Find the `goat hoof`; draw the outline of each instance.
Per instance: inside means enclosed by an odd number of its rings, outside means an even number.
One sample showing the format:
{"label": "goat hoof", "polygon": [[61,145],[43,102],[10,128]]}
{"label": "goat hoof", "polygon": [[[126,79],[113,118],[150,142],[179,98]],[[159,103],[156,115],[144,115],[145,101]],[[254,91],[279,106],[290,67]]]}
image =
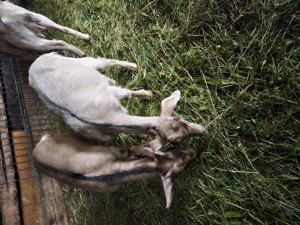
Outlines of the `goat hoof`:
{"label": "goat hoof", "polygon": [[93,44],[93,40],[91,36],[89,36],[89,37],[86,41],[90,44],[92,45]]}
{"label": "goat hoof", "polygon": [[144,92],[143,96],[147,99],[148,99],[152,98],[153,94],[153,92],[151,91],[145,90],[141,90]]}

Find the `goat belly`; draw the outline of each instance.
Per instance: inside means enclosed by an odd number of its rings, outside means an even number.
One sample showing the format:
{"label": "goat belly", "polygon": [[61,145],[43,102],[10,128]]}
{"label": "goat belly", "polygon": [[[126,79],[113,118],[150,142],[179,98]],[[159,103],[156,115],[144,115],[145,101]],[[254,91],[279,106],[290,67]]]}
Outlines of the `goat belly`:
{"label": "goat belly", "polygon": [[119,172],[108,174],[104,174],[92,176],[88,176],[78,173],[73,172],[62,168],[55,168],[45,164],[35,161],[35,164],[38,170],[44,173],[49,176],[54,178],[62,182],[81,189],[96,192],[110,192],[117,191],[121,185],[121,184],[129,181],[145,179],[151,177],[155,176],[156,174],[155,168],[143,167],[139,167],[126,171]]}

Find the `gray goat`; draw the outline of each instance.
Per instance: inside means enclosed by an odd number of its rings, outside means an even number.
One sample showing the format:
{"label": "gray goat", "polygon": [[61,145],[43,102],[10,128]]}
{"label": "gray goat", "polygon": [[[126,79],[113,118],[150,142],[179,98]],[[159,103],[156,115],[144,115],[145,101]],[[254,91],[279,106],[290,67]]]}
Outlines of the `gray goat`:
{"label": "gray goat", "polygon": [[136,69],[136,64],[124,61],[100,58],[70,58],[58,55],[54,53],[49,53],[41,56],[33,62],[29,70],[29,83],[36,91],[40,97],[46,104],[58,114],[63,117],[66,123],[74,130],[88,137],[97,139],[103,141],[108,141],[115,133],[132,133],[137,135],[146,134],[156,136],[156,139],[149,143],[154,151],[158,151],[166,141],[178,143],[188,137],[196,135],[200,135],[206,130],[203,126],[185,121],[183,118],[171,116],[173,110],[180,99],[180,91],[176,91],[170,96],[162,101],[162,109],[160,117],[145,117],[128,115],[127,111],[120,102],[121,99],[129,99],[135,96],[148,98],[152,96],[152,92],[144,90],[133,91],[114,85],[115,81],[101,74],[98,70],[114,66],[119,66]]}

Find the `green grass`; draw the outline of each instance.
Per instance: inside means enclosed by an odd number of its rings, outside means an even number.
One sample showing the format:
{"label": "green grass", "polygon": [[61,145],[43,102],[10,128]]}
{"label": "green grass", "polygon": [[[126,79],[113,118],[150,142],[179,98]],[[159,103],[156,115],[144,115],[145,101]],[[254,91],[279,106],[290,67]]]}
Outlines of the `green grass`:
{"label": "green grass", "polygon": [[[154,92],[153,100],[135,99],[125,104],[132,115],[158,115],[160,111],[160,101],[178,88],[182,94],[181,101],[173,114],[182,116],[187,120],[205,125],[208,131],[205,136],[192,138],[182,143],[181,147],[192,146],[204,152],[184,169],[175,179],[174,199],[170,210],[164,209],[165,202],[160,180],[154,179],[126,184],[118,192],[105,194],[86,192],[64,185],[63,189],[69,216],[70,224],[239,224],[295,224],[300,222],[300,100],[300,21],[299,2],[291,0],[253,1],[236,0],[232,1],[195,0],[143,1],[49,0],[51,1],[31,1],[30,9],[48,16],[56,22],[90,34],[94,39],[93,46],[75,38],[54,32],[48,33],[48,37],[62,39],[79,47],[92,56],[100,56],[136,62],[140,68],[135,73],[118,68],[109,69],[105,73],[115,79],[119,85],[132,89],[148,89]],[[117,145],[128,146],[145,143],[139,139],[130,135],[120,135],[116,140]]]}

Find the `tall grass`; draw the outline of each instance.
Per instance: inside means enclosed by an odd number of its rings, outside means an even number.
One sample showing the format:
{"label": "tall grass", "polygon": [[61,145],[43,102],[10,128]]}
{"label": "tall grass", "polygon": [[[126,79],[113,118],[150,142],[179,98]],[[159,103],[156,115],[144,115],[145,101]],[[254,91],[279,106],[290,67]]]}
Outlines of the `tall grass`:
{"label": "tall grass", "polygon": [[[105,73],[117,81],[119,85],[134,89],[150,89],[155,93],[152,100],[135,100],[125,103],[131,114],[140,115],[158,115],[160,110],[160,101],[176,89],[182,91],[182,99],[174,114],[179,115],[190,121],[204,124],[208,131],[205,136],[190,139],[180,145],[181,147],[192,146],[203,151],[175,180],[174,200],[170,210],[164,209],[164,198],[160,180],[155,179],[127,184],[116,193],[103,194],[86,192],[67,186],[63,186],[65,198],[69,214],[70,224],[250,224],[297,224],[300,220],[300,179],[299,175],[300,147],[300,55],[299,51],[300,25],[300,2],[291,0],[275,0],[269,1],[257,0],[247,1],[237,0],[229,1],[201,0],[135,1],[69,0],[51,0],[47,1],[32,1],[28,8],[46,15],[59,23],[90,34],[94,41],[92,46],[77,39],[56,33],[49,33],[48,37],[61,38],[83,49],[91,56],[100,56],[137,62],[139,69],[134,73],[117,68],[110,69]],[[120,135],[116,140],[116,144],[124,146],[143,144],[142,140],[129,135]]]}

